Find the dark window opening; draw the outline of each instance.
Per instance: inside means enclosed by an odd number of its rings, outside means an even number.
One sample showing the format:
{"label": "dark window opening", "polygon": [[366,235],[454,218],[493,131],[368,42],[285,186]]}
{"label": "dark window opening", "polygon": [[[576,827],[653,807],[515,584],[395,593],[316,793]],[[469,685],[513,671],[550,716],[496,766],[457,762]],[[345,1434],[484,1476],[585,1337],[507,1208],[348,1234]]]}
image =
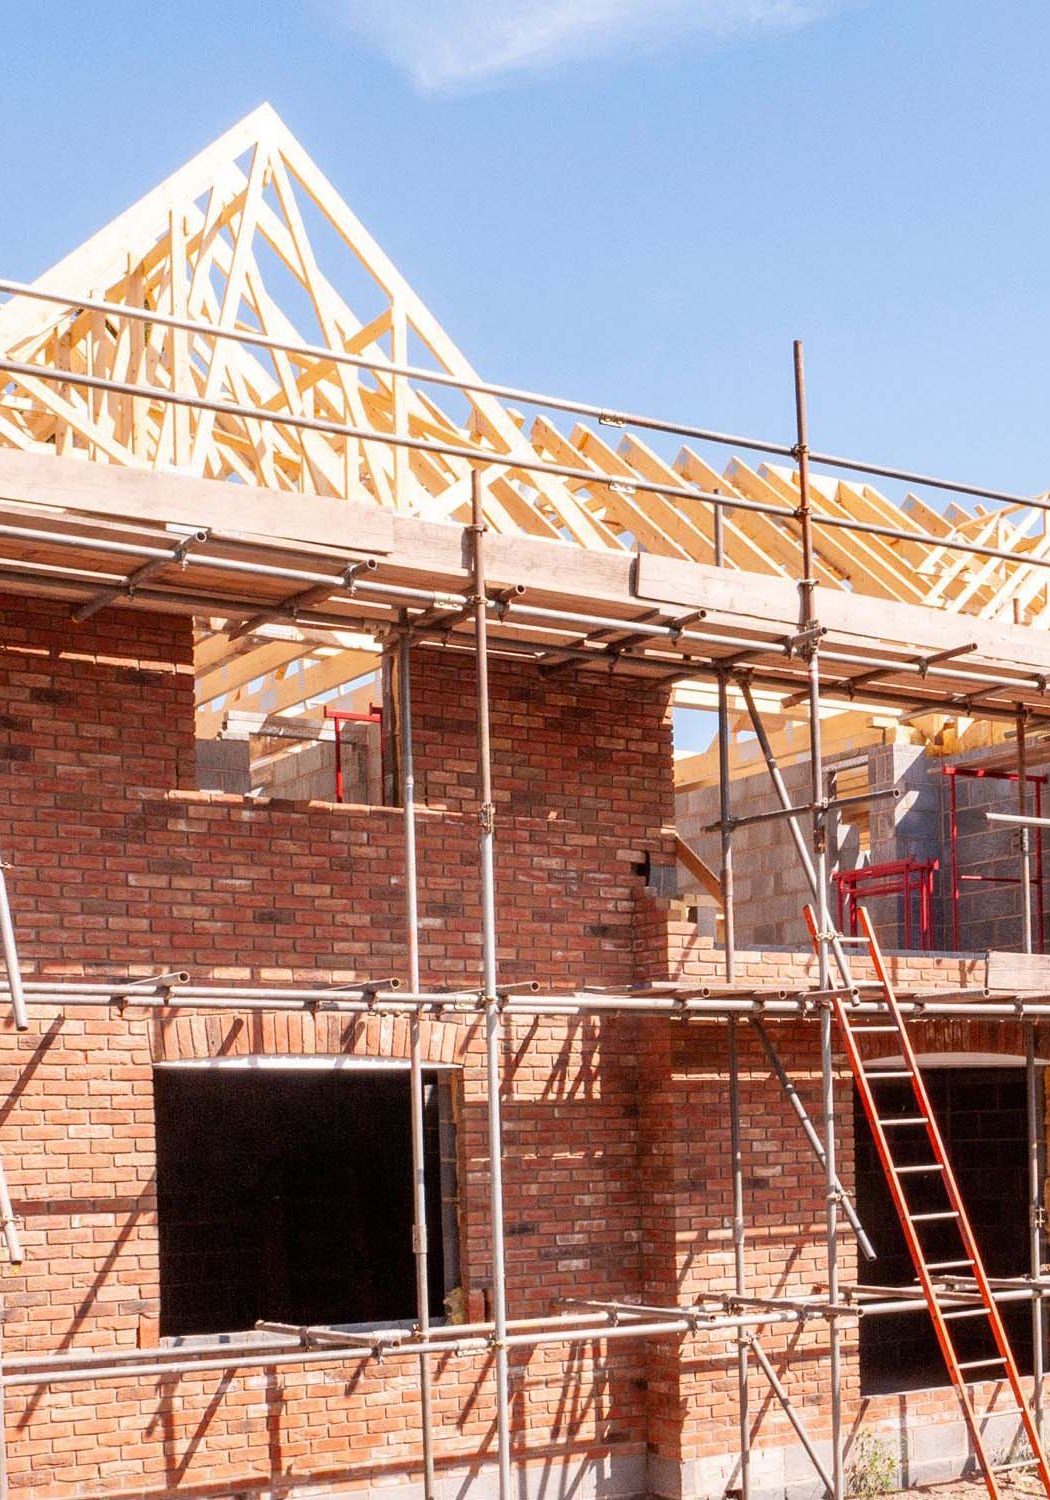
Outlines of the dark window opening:
{"label": "dark window opening", "polygon": [[[160,1067],[154,1073],[162,1336],[209,1334],[251,1329],[260,1319],[307,1324],[388,1322],[415,1318],[409,1073],[397,1070]],[[427,1192],[430,1314],[444,1317],[444,1297],[458,1279],[455,1201],[455,1155],[449,1074],[428,1072],[425,1076],[425,1180]]]}
{"label": "dark window opening", "polygon": [[[994,1278],[1029,1275],[1027,1125],[1024,1070],[1016,1067],[924,1069],[923,1076],[986,1270]],[[860,1322],[860,1369],[862,1395],[950,1385],[928,1312],[863,1317]],[[862,1104],[854,1091],[854,1111],[857,1210],[878,1254],[874,1262],[860,1262],[865,1284],[919,1287]],[[1032,1335],[1030,1303],[999,1303],[1007,1336],[1022,1374],[1032,1372]],[[951,1325],[961,1361],[991,1358],[997,1354],[986,1319],[961,1319]],[[929,1261],[960,1259],[964,1254],[956,1228],[944,1222],[918,1226],[923,1246]],[[915,1213],[940,1211],[949,1207],[940,1179],[916,1174],[904,1177],[909,1204]],[[924,1130],[901,1129],[894,1134],[895,1160],[902,1166],[931,1160]],[[881,1114],[914,1115],[914,1103],[907,1081],[875,1085]]]}

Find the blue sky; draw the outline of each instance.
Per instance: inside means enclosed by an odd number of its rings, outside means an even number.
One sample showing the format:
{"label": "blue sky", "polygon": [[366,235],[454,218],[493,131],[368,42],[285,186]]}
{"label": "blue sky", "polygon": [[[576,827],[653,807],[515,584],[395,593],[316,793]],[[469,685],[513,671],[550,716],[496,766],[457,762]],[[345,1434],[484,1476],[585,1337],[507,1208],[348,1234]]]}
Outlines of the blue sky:
{"label": "blue sky", "polygon": [[1045,102],[1050,6],[1030,0],[514,0],[192,0],[155,4],[47,0],[6,14],[0,85],[8,147],[0,159],[0,274],[32,278],[262,99],[272,102],[476,364],[489,377],[772,437],[791,436],[791,338],[806,339],[813,445],[1023,490],[1050,488],[1048,438],[1050,143]]}

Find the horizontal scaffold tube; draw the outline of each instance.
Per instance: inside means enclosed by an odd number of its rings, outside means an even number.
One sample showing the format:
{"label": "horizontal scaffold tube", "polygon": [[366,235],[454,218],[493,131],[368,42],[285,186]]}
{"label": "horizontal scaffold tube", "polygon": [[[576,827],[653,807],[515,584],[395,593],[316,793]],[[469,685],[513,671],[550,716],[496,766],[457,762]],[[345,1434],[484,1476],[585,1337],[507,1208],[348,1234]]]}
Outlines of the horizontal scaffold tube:
{"label": "horizontal scaffold tube", "polygon": [[[58,1006],[103,1006],[172,1012],[182,1010],[316,1010],[355,1014],[410,1014],[420,1009],[450,1016],[476,1017],[481,1009],[476,992],[380,992],[372,996],[357,997],[329,989],[275,990],[182,988],[155,994],[118,983],[96,991],[43,988],[28,995],[31,1002]],[[619,1013],[718,1020],[733,1015],[752,1015],[768,1020],[812,1019],[826,1000],[826,992],[801,990],[795,993],[719,995],[707,997],[573,993],[542,995],[517,994],[505,996],[500,1006],[505,1015],[581,1016]],[[949,998],[925,997],[899,1000],[900,1009],[913,1021],[984,1020],[1014,1021],[1050,1017],[1050,995],[1015,999],[964,999],[966,991],[948,992]],[[851,1016],[875,1017],[888,1015],[886,1006],[873,1000],[858,999],[851,1007]],[[7,993],[0,985],[0,1000]]]}
{"label": "horizontal scaffold tube", "polygon": [[[737,647],[750,658],[788,653],[786,638],[764,640],[691,629],[621,617],[593,616],[490,599],[489,608],[503,617],[492,635],[492,649],[541,665],[552,648],[557,657],[608,668],[614,658],[666,681],[715,675],[725,663],[720,653]],[[999,670],[931,666],[926,671],[912,658],[875,657],[851,652],[831,642],[823,650],[829,664],[863,667],[856,681],[878,674],[921,681],[833,690],[831,695],[913,707],[978,708],[980,717],[1015,720],[1018,695],[1043,691],[1043,676],[1020,668]],[[357,613],[344,615],[331,609],[299,610],[295,618],[301,627],[374,633],[393,625],[398,601],[426,604],[458,602],[459,597],[379,583],[364,585],[349,593],[342,577],[260,567],[295,581],[323,579],[331,604],[356,605]],[[136,587],[134,597],[141,604],[169,605],[174,601],[189,610],[233,618],[257,616],[261,600]],[[62,574],[64,588],[83,591],[82,599],[89,604],[101,588],[122,588],[120,574],[80,571]],[[752,681],[780,692],[798,688],[798,675],[774,663],[746,666]],[[412,625],[414,639],[454,649],[473,650],[473,635]],[[22,561],[0,558],[0,573],[8,584],[39,582],[39,577]],[[255,563],[200,554],[201,565],[260,572]],[[94,540],[81,534],[48,533],[50,541],[90,552]],[[546,635],[572,634],[566,645],[509,636],[507,632],[533,630]],[[631,635],[633,644],[622,646],[589,638],[586,632],[597,630]],[[7,534],[29,540],[36,533],[27,528],[7,527]],[[925,680],[944,682],[943,695],[924,691]],[[280,617],[285,605],[271,601],[266,605],[274,618]],[[644,643],[669,637],[660,654]],[[1050,715],[1031,703],[1029,711],[1041,718]],[[986,700],[993,696],[1004,701],[997,705]],[[518,618],[507,616],[517,608]]]}
{"label": "horizontal scaffold tube", "polygon": [[[73,312],[94,311],[118,318],[137,320],[214,339],[226,339],[269,350],[365,370],[389,377],[401,377],[435,385],[593,418],[604,425],[641,428],[795,460],[796,446],[752,436],[728,433],[508,385],[482,381],[479,377],[458,375],[442,370],[376,359],[321,345],[288,341],[245,327],[227,328],[162,312],[36,286],[14,280],[0,278],[0,292],[63,306]],[[809,451],[810,462],[1014,505],[1031,505],[1033,497],[952,480],[844,456]],[[281,414],[269,413],[271,419],[283,421]]]}
{"label": "horizontal scaffold tube", "polygon": [[[797,513],[792,506],[770,504],[686,484],[674,485],[653,480],[633,471],[626,477],[607,474],[603,471],[531,458],[517,450],[505,452],[391,433],[286,411],[277,413],[267,408],[217,400],[143,383],[117,381],[104,377],[0,358],[0,370],[12,376],[83,387],[256,422],[263,422],[464,461],[476,467],[495,467],[528,474],[538,473],[604,488],[623,488],[690,501],[700,501],[718,508],[757,513],[795,524]],[[1050,558],[1014,553],[1005,550],[912,529],[891,527],[813,512],[812,525],[866,532],[901,540],[915,540],[944,549],[1022,562],[1027,566],[1050,569]],[[979,495],[1050,512],[1050,501],[1036,496],[1017,496],[944,482],[941,486],[959,493]],[[836,460],[837,466],[873,472],[872,467]],[[812,453],[813,461],[830,461]],[[915,482],[935,483],[930,477]]]}
{"label": "horizontal scaffold tube", "polygon": [[[310,1366],[392,1358],[401,1355],[472,1355],[492,1352],[496,1343],[492,1325],[472,1325],[484,1331],[474,1332],[451,1325],[445,1330],[434,1329],[426,1342],[400,1330],[358,1335],[358,1342],[338,1347],[290,1348],[287,1341],[245,1344],[222,1349],[155,1349],[141,1352],[145,1357],[136,1361],[133,1351],[108,1351],[87,1351],[87,1358],[70,1350],[51,1355],[7,1357],[0,1386],[36,1386],[108,1379],[137,1379],[153,1375],[181,1374],[256,1367]],[[647,1320],[625,1310],[615,1313],[551,1320],[551,1326],[523,1329],[512,1321],[505,1345],[524,1348],[628,1338],[697,1335],[711,1331],[797,1321],[803,1315],[780,1309],[738,1316],[707,1313],[700,1309],[667,1319]]]}

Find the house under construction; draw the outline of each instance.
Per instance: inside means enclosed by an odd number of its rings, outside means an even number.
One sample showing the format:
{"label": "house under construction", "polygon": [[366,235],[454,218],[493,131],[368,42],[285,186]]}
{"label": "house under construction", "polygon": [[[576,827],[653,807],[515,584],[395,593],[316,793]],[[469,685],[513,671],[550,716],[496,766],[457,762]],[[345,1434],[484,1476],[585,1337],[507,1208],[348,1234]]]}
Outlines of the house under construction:
{"label": "house under construction", "polygon": [[[1050,722],[1050,500],[985,490],[810,449],[801,348],[795,350],[796,431],[768,443],[483,381],[274,113],[263,106],[32,285],[0,281],[0,939],[3,955],[1,1497],[569,1497],[841,1496],[887,1473],[899,1484],[980,1473],[995,1500],[1004,1474],[1022,1467],[1050,1493],[1044,1447],[1044,1020],[1050,1013],[1043,837]],[[674,761],[671,708],[709,709],[719,726],[708,753]]]}

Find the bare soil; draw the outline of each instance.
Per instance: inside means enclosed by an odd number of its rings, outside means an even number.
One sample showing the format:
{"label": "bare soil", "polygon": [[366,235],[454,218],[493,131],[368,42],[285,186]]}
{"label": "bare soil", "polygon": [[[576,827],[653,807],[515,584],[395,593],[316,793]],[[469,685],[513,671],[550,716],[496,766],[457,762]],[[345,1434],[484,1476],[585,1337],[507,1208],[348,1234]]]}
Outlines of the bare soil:
{"label": "bare soil", "polygon": [[[982,1478],[918,1486],[899,1492],[903,1496],[922,1497],[922,1500],[988,1500],[987,1488]],[[1020,1500],[1020,1497],[1045,1496],[1045,1491],[1035,1472],[1023,1469],[1011,1474],[1004,1474],[998,1477],[999,1487],[1005,1500]]]}

